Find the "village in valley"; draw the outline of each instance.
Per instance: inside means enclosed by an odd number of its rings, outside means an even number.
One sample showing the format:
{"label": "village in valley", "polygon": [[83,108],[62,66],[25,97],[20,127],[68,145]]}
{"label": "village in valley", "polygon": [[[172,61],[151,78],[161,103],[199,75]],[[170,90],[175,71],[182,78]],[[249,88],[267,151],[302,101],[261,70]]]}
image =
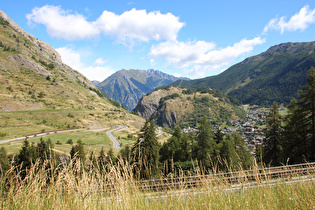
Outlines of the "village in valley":
{"label": "village in valley", "polygon": [[264,132],[264,128],[266,123],[266,119],[269,113],[269,108],[254,108],[250,109],[245,109],[247,116],[243,119],[239,119],[230,121],[230,123],[228,123],[226,128],[222,129],[222,133],[226,135],[226,134],[234,132],[240,133],[252,154],[255,152],[255,149],[257,145],[261,145],[262,144],[265,137]]}
{"label": "village in valley", "polygon": [[[224,126],[218,127],[220,126],[214,126],[213,129],[214,132],[217,132],[218,128],[222,133],[224,135],[230,134],[236,132],[240,134],[244,140],[248,148],[252,154],[255,154],[255,150],[257,145],[262,145],[263,141],[265,137],[264,130],[266,123],[266,119],[270,111],[270,108],[257,108],[243,108],[247,114],[245,118],[241,119],[234,119],[229,122]],[[187,133],[191,132],[198,133],[198,128],[189,128],[191,127],[182,129],[182,132]],[[284,107],[278,110],[280,111],[284,111]]]}

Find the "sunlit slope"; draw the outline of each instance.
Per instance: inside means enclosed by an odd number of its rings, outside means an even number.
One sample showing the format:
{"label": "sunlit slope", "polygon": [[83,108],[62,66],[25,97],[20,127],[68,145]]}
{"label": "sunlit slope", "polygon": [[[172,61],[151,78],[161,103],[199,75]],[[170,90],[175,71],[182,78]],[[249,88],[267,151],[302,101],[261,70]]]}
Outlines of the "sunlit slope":
{"label": "sunlit slope", "polygon": [[88,127],[101,127],[119,124],[127,124],[135,128],[140,128],[143,120],[137,116],[131,115],[125,110],[103,96],[91,82],[81,74],[63,63],[59,54],[48,44],[39,40],[33,36],[27,33],[12,21],[7,15],[0,11],[0,123],[0,139],[6,139],[17,136],[48,130]]}
{"label": "sunlit slope", "polygon": [[244,104],[255,104],[265,106],[269,106],[275,101],[279,103],[289,104],[292,98],[298,98],[298,92],[301,86],[305,85],[307,74],[311,67],[315,65],[315,42],[307,42],[305,43],[300,42],[296,43],[285,43],[271,47],[266,51],[256,56],[250,57],[239,63],[229,68],[225,71],[218,75],[200,79],[188,81],[178,81],[172,84],[179,86],[191,88],[208,87],[219,90],[239,100]]}

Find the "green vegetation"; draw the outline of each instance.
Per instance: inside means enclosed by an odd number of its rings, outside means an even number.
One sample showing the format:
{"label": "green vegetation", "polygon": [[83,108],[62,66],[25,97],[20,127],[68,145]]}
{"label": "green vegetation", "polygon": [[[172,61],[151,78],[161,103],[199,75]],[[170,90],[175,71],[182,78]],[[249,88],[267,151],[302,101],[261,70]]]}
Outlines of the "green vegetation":
{"label": "green vegetation", "polygon": [[[107,152],[110,148],[112,143],[108,137],[105,131],[101,132],[82,132],[76,131],[78,132],[63,133],[59,133],[46,136],[42,137],[45,141],[49,139],[54,145],[54,150],[59,154],[69,154],[73,144],[80,140],[84,144],[85,150],[89,153],[93,151],[98,153],[102,147],[106,149]],[[18,141],[6,144],[3,144],[3,146],[7,151],[7,153],[13,155],[18,153],[18,149],[22,147],[22,142]],[[32,138],[27,141],[33,144],[39,143],[41,138],[35,137],[37,138]]]}
{"label": "green vegetation", "polygon": [[[99,97],[104,98],[106,97],[98,90],[99,89],[89,87],[90,90],[96,93]],[[114,105],[114,104],[113,103],[113,105]],[[115,104],[115,106],[116,106],[116,105]]]}
{"label": "green vegetation", "polygon": [[314,132],[315,123],[315,68],[311,68],[307,79],[307,83],[300,92],[300,97],[301,101],[292,100],[291,104],[288,107],[288,114],[283,118],[279,113],[277,104],[273,105],[270,113],[267,119],[266,139],[262,147],[257,148],[257,157],[262,157],[261,162],[272,165],[278,165],[282,163],[299,163],[309,161],[315,161],[315,130]]}
{"label": "green vegetation", "polygon": [[159,155],[159,148],[160,146],[157,140],[155,132],[155,125],[152,121],[150,122],[146,121],[145,125],[144,126],[140,131],[140,133],[137,141],[134,145],[132,149],[133,161],[136,165],[137,171],[137,176],[140,178],[148,179],[152,177],[156,177],[159,173],[158,167]]}
{"label": "green vegetation", "polygon": [[180,97],[181,96],[177,93],[174,93],[174,94],[166,96],[161,98],[159,102],[160,106],[163,105],[164,102],[168,100],[173,99]]}
{"label": "green vegetation", "polygon": [[274,46],[269,49],[265,52],[253,57],[248,58],[241,62],[235,65],[218,75],[200,79],[188,81],[177,81],[172,84],[182,87],[193,88],[208,87],[219,90],[240,101],[244,104],[258,105],[263,106],[271,106],[275,102],[282,104],[288,105],[293,98],[297,98],[299,87],[306,84],[306,79],[307,71],[313,66],[315,66],[315,53],[313,50],[315,42],[310,42],[308,43],[287,43]]}
{"label": "green vegetation", "polygon": [[[225,123],[233,118],[237,117],[241,118],[245,116],[245,112],[237,106],[241,104],[240,102],[224,94],[219,91],[206,88],[200,88],[196,89],[185,89],[181,90],[181,93],[175,93],[161,98],[155,115],[150,119],[155,119],[158,125],[162,126],[166,126],[173,127],[178,124],[181,128],[196,127],[202,117],[206,116],[212,125],[219,125]],[[177,116],[177,119],[170,122],[164,124],[160,123],[168,120],[165,115],[170,115],[166,112],[172,112],[169,114]]]}
{"label": "green vegetation", "polygon": [[0,24],[4,26],[8,26],[9,24],[9,22],[4,19],[5,18],[0,17]]}
{"label": "green vegetation", "polygon": [[205,116],[201,121],[200,130],[198,135],[191,133],[187,134],[181,132],[180,128],[176,126],[173,136],[166,141],[162,146],[160,150],[160,159],[161,163],[164,163],[164,169],[165,175],[181,170],[186,174],[190,174],[198,164],[206,174],[215,171],[226,171],[239,169],[240,165],[244,169],[248,169],[252,162],[252,156],[247,150],[247,148],[242,138],[236,133],[231,134],[224,137],[219,129],[214,135]]}
{"label": "green vegetation", "polygon": [[51,69],[54,69],[54,64],[50,63],[49,64],[46,62],[42,60],[39,60],[40,63],[45,66]]}
{"label": "green vegetation", "polygon": [[245,112],[239,106],[240,102],[224,94],[219,91],[206,88],[190,89],[174,87],[169,85],[166,89],[162,88],[155,91],[154,92],[143,97],[137,106],[134,111],[138,113],[147,119],[152,120],[158,125],[162,127],[168,127],[173,129],[178,124],[181,128],[196,127],[204,115],[205,115],[212,125],[218,125],[223,124],[233,119],[245,117]]}

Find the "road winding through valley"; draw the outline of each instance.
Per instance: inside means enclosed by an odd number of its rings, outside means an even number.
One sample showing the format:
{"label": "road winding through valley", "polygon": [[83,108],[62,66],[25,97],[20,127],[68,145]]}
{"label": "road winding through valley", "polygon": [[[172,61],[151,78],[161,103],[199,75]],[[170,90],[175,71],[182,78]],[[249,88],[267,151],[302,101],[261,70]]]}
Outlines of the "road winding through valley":
{"label": "road winding through valley", "polygon": [[119,125],[118,128],[116,128],[112,130],[106,132],[106,133],[112,141],[113,143],[113,148],[116,149],[120,149],[119,140],[118,142],[117,138],[111,133],[116,132],[128,129],[128,127],[123,125]]}

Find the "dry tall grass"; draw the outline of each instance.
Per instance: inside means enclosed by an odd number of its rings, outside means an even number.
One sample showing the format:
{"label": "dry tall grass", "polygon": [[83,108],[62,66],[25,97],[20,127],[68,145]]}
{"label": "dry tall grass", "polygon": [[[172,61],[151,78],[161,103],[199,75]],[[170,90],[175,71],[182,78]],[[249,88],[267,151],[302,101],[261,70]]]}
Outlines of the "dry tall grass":
{"label": "dry tall grass", "polygon": [[2,176],[0,189],[2,194],[0,203],[2,209],[238,209],[242,208],[249,209],[314,209],[315,203],[315,183],[313,175],[309,175],[309,179],[302,181],[300,176],[296,176],[284,179],[272,180],[268,178],[262,178],[256,169],[255,175],[256,179],[254,183],[246,179],[246,172],[239,172],[244,178],[233,184],[227,181],[214,174],[212,178],[199,178],[200,182],[198,188],[189,188],[184,183],[185,177],[181,184],[171,183],[168,189],[161,192],[147,191],[140,191],[139,184],[133,177],[133,166],[122,163],[115,165],[108,165],[103,172],[93,169],[89,169],[83,168],[79,161],[73,161],[60,167],[51,167],[51,162],[47,161],[42,165],[35,163],[27,172],[26,177],[22,180],[19,167],[13,167]]}

